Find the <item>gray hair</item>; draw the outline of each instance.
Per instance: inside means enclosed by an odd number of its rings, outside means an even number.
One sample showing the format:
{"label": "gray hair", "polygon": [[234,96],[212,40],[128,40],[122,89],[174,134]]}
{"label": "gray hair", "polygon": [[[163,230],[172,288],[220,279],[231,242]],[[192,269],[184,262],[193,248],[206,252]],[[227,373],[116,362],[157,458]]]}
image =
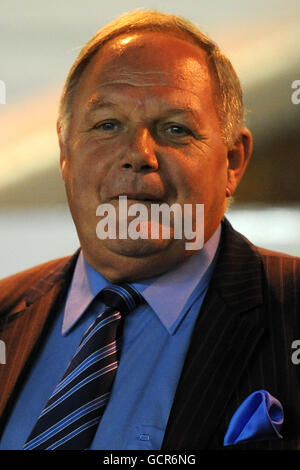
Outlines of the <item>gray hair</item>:
{"label": "gray hair", "polygon": [[72,117],[72,103],[74,98],[76,87],[84,70],[93,57],[108,41],[121,35],[139,31],[163,32],[175,35],[190,41],[205,50],[207,55],[217,90],[216,106],[221,126],[224,141],[229,149],[236,142],[240,129],[243,124],[243,103],[241,86],[238,78],[229,59],[223,55],[217,45],[198,29],[194,24],[179,16],[161,13],[154,10],[139,10],[129,13],[125,13],[101,29],[84,45],[72,66],[67,77],[61,97],[59,110],[58,123],[63,140],[66,140]]}

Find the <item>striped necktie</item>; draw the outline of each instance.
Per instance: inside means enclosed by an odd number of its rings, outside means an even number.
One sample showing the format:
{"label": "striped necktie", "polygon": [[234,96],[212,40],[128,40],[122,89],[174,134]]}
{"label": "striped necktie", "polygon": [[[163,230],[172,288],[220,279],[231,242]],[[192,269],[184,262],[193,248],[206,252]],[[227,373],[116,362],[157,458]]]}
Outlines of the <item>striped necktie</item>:
{"label": "striped necktie", "polygon": [[123,317],[143,302],[143,297],[127,283],[110,285],[102,290],[97,296],[106,306],[105,311],[99,315],[83,336],[75,354],[68,366],[66,371],[41,413],[29,437],[24,445],[24,451],[33,449],[40,450],[80,450],[89,448],[109,399],[116,373],[118,367]]}

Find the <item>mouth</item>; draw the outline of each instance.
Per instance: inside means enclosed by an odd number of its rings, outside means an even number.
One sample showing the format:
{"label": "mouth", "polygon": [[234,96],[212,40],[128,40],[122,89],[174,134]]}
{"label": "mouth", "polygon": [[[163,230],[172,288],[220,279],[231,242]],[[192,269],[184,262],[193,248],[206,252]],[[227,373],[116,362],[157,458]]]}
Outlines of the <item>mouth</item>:
{"label": "mouth", "polygon": [[147,202],[158,202],[162,203],[163,201],[161,197],[159,197],[155,194],[150,193],[146,192],[125,192],[115,195],[112,196],[111,199],[116,200],[118,200],[120,196],[127,196],[128,201],[129,200],[135,200]]}

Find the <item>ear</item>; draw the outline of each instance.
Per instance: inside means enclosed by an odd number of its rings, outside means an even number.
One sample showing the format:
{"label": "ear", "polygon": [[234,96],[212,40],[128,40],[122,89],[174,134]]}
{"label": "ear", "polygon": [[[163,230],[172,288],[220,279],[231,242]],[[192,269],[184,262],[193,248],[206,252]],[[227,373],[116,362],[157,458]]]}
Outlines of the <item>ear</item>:
{"label": "ear", "polygon": [[65,143],[63,138],[61,125],[59,121],[57,121],[57,131],[59,144],[60,150],[60,166],[62,179],[65,180],[65,172],[67,157],[67,148],[66,143]]}
{"label": "ear", "polygon": [[231,150],[229,150],[227,158],[228,162],[227,173],[227,179],[226,196],[232,196],[234,193],[245,171],[249,161],[252,153],[253,143],[252,135],[250,131],[246,128],[242,128],[236,141]]}

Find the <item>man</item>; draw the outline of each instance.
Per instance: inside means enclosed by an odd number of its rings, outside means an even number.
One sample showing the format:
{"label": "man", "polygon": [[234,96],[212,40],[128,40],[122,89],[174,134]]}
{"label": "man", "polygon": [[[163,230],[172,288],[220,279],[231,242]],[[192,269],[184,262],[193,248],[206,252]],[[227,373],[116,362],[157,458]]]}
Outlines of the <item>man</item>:
{"label": "man", "polygon": [[[300,449],[299,369],[291,360],[292,344],[299,336],[299,321],[297,317],[297,283],[299,279],[299,259],[257,248],[233,229],[224,217],[227,199],[232,196],[245,170],[252,151],[252,135],[242,122],[242,98],[238,79],[229,62],[214,44],[191,24],[177,17],[148,11],[125,15],[98,32],[82,50],[69,73],[62,97],[58,126],[62,172],[70,208],[81,244],[81,250],[71,257],[52,261],[1,281],[2,338],[6,345],[7,364],[1,366],[2,449],[82,449],[204,449],[229,448]],[[142,303],[125,316],[120,308],[123,326],[121,355],[115,362],[113,379],[101,396],[108,398],[101,410],[96,401],[80,402],[68,413],[62,408],[75,393],[73,388],[64,393],[65,388],[89,358],[81,358],[73,369],[73,361],[89,339],[106,304],[100,294],[110,285],[127,287]],[[126,196],[129,208],[140,202],[148,209],[154,204],[204,205],[204,247],[199,250],[186,250],[187,237],[175,238],[173,218],[170,238],[97,237],[96,229],[99,219],[97,208],[104,203],[118,209],[121,196]],[[224,448],[224,438],[236,410],[251,394],[265,390],[260,406],[271,432],[262,436],[260,431],[239,441],[230,440]],[[278,431],[281,415],[277,399],[284,409],[284,424]],[[117,209],[116,229],[123,223]],[[89,412],[96,413],[89,421],[84,420]],[[87,327],[87,332],[76,349]],[[193,228],[197,221],[192,217]]]}

